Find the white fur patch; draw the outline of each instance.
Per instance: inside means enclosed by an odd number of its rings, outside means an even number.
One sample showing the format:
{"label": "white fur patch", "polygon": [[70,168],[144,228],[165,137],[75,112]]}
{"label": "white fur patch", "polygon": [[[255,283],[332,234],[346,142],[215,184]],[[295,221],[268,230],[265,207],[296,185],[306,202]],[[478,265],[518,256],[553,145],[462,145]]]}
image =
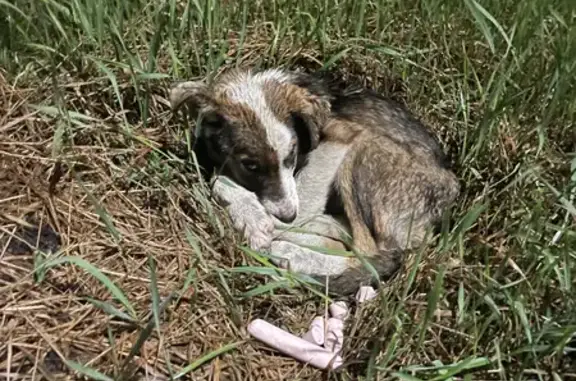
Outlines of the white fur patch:
{"label": "white fur patch", "polygon": [[284,161],[291,153],[294,132],[284,123],[279,120],[268,105],[263,87],[267,80],[282,83],[288,81],[290,77],[282,71],[274,69],[261,72],[256,74],[246,73],[241,74],[225,85],[224,89],[230,101],[236,103],[243,104],[254,112],[266,130],[267,142],[277,154],[280,165],[281,187],[284,196],[279,201],[262,200],[263,205],[273,215],[292,216],[298,212],[298,199],[295,181],[293,175],[294,166],[292,163],[289,168],[284,166]]}
{"label": "white fur patch", "polygon": [[[271,261],[279,267],[289,267],[290,270],[296,273],[300,273],[313,276],[332,276],[339,275],[346,271],[350,266],[348,258],[343,256],[329,255],[306,248],[294,243],[285,241],[273,241],[271,245],[271,250],[272,256]],[[321,246],[323,241],[315,242],[312,241],[307,243],[316,246]]]}
{"label": "white fur patch", "polygon": [[290,152],[281,152],[288,150],[288,146],[292,137],[290,131],[286,125],[278,120],[267,103],[263,87],[267,81],[274,81],[279,83],[283,83],[290,79],[288,75],[279,70],[274,69],[254,74],[247,73],[243,73],[237,77],[231,82],[226,84],[225,88],[230,101],[246,105],[249,109],[253,110],[262,123],[266,130],[268,141],[272,148],[278,151],[280,156],[286,155]]}
{"label": "white fur patch", "polygon": [[350,145],[328,142],[324,142],[308,155],[307,165],[300,172],[297,177],[297,192],[299,196],[299,205],[300,213],[296,222],[305,221],[315,216],[322,214],[329,196],[334,181],[337,175],[339,167],[350,149]]}

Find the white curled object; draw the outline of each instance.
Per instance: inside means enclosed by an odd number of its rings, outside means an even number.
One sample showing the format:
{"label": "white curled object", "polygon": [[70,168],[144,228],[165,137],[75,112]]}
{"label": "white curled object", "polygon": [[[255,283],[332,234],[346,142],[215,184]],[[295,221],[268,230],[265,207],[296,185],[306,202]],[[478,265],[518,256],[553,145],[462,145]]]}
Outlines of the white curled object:
{"label": "white curled object", "polygon": [[311,365],[320,369],[325,369],[329,367],[336,369],[342,365],[343,361],[341,357],[323,348],[291,334],[261,319],[257,319],[248,324],[248,332],[257,339],[277,350],[297,360]]}
{"label": "white curled object", "polygon": [[348,308],[347,304],[343,301],[333,302],[329,307],[329,310],[332,317],[335,318],[342,320],[345,320],[348,315]]}
{"label": "white curled object", "polygon": [[343,347],[344,335],[344,324],[343,320],[336,318],[330,318],[327,322],[327,331],[325,339],[324,347],[328,350],[334,353],[339,353]]}
{"label": "white curled object", "polygon": [[324,317],[320,316],[315,317],[310,325],[309,330],[303,335],[302,339],[307,341],[316,345],[323,346],[325,337],[325,332]]}
{"label": "white curled object", "polygon": [[361,303],[375,298],[377,295],[376,291],[370,286],[364,286],[360,287],[356,295],[356,299],[358,303]]}

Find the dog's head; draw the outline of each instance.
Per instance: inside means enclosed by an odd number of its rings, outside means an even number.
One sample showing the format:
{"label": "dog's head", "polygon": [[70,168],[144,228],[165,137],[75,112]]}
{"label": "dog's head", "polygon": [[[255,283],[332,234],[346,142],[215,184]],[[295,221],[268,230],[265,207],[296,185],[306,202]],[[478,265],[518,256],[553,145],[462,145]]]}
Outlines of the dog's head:
{"label": "dog's head", "polygon": [[170,99],[173,111],[186,104],[192,118],[199,120],[195,137],[203,140],[209,157],[223,172],[237,183],[256,194],[268,212],[283,222],[291,222],[296,216],[298,209],[298,200],[294,175],[295,170],[307,153],[318,145],[321,127],[330,113],[330,104],[326,97],[311,92],[307,87],[302,85],[302,75],[278,70],[269,70],[258,73],[236,71],[226,74],[210,85],[201,81],[180,83],[171,88]]}

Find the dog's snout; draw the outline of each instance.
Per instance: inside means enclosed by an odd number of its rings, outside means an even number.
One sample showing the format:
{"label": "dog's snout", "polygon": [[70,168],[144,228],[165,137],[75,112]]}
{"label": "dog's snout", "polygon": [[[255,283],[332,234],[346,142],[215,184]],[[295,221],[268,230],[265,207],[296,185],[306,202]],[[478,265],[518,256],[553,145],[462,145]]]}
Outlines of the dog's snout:
{"label": "dog's snout", "polygon": [[285,202],[278,203],[270,202],[269,200],[265,200],[263,203],[264,206],[269,213],[279,220],[284,223],[290,223],[294,221],[297,217],[298,213],[298,209],[297,204],[293,204],[284,200]]}
{"label": "dog's snout", "polygon": [[289,223],[293,222],[296,218],[297,216],[297,212],[295,211],[290,214],[279,217],[280,220],[285,223]]}

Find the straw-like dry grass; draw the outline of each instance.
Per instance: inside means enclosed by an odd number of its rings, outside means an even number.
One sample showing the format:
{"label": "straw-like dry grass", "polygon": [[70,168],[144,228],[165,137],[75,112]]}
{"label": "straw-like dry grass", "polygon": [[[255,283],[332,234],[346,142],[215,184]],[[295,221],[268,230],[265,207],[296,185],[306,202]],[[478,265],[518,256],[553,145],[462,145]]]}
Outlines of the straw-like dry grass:
{"label": "straw-like dry grass", "polygon": [[[352,380],[491,380],[576,380],[576,298],[575,117],[576,103],[576,14],[569,2],[453,1],[270,1],[265,2],[66,0],[0,2],[0,370],[0,378],[13,380],[89,378],[103,380],[296,380],[329,379]],[[301,335],[315,315],[324,313],[325,299],[291,276],[279,274],[257,254],[244,249],[222,210],[213,203],[188,153],[189,136],[180,116],[171,114],[166,98],[168,85],[175,78],[198,78],[238,64],[263,67],[281,65],[331,70],[343,77],[357,80],[405,103],[440,136],[462,181],[463,195],[435,244],[411,256],[403,276],[387,287],[378,299],[355,310],[347,326],[344,369],[330,375],[297,363],[250,339],[245,325],[256,316]]]}

